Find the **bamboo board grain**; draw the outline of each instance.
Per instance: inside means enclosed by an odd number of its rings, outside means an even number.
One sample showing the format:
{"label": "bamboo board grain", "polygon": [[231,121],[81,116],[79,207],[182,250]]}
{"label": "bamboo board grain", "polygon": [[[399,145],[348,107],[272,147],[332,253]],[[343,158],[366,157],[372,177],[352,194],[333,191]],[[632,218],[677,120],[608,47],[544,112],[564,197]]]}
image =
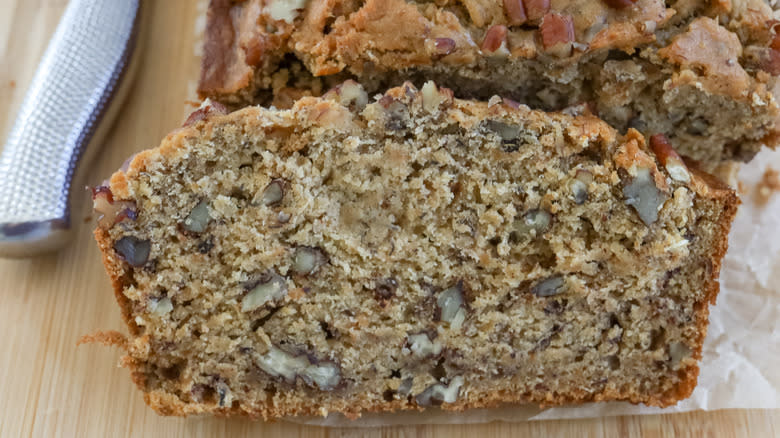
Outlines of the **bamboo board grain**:
{"label": "bamboo board grain", "polygon": [[[120,329],[120,317],[91,235],[93,223],[81,220],[89,216],[86,204],[73,213],[77,235],[70,246],[58,254],[26,260],[0,260],[0,437],[35,436],[96,436],[191,437],[212,436],[315,437],[348,436],[428,437],[509,436],[532,435],[562,437],[639,436],[664,437],[738,436],[773,437],[780,433],[780,411],[741,410],[671,415],[620,417],[584,420],[460,426],[414,426],[374,429],[327,429],[284,423],[268,424],[243,420],[162,418],[146,407],[125,370],[117,367],[119,351],[97,346],[76,347],[77,338],[100,329]],[[96,184],[118,167],[130,153],[156,145],[163,136],[182,121],[188,108],[183,102],[192,94],[198,63],[195,53],[196,22],[202,15],[202,0],[148,0],[143,42],[145,49],[135,86],[96,160],[89,167],[87,183]],[[0,0],[0,138],[4,141],[40,57],[68,1],[64,0]]]}

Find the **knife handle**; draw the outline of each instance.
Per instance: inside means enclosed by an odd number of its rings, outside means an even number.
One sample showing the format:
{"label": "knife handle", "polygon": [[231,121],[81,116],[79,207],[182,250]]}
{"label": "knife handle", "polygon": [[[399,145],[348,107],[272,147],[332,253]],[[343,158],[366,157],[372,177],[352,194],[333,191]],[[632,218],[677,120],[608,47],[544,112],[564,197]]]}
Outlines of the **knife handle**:
{"label": "knife handle", "polygon": [[71,0],[41,60],[0,157],[0,257],[24,257],[57,250],[69,240],[71,225],[71,192],[77,168],[82,168],[103,131],[107,131],[119,105],[121,90],[130,81],[132,56],[135,51],[141,18],[141,0]]}

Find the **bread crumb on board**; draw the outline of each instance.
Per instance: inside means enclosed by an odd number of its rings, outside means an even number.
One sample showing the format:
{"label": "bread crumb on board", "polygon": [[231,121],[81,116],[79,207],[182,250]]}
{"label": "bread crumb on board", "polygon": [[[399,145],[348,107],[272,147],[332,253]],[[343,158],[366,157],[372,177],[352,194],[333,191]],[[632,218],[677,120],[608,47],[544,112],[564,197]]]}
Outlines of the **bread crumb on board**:
{"label": "bread crumb on board", "polygon": [[759,182],[756,186],[754,198],[758,206],[764,206],[767,204],[774,193],[780,190],[780,172],[768,166]]}

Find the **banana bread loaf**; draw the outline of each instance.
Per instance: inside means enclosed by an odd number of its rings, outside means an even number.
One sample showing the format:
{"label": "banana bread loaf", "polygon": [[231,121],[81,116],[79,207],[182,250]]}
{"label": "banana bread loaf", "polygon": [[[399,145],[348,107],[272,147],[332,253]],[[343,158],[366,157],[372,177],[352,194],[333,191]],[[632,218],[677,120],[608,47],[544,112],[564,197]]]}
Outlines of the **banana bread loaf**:
{"label": "banana bread loaf", "polygon": [[272,90],[276,107],[287,106],[304,94],[317,95],[351,75],[372,94],[410,79],[419,87],[428,78],[453,89],[458,96],[485,99],[496,94],[548,111],[587,102],[599,116],[623,133],[631,126],[646,134],[665,133],[681,153],[701,161],[710,170],[723,160],[750,160],[764,143],[774,148],[779,139],[778,108],[772,91],[780,66],[780,45],[771,8],[766,0],[723,1],[685,0],[436,0],[211,0],[199,93],[238,107],[251,101],[269,103]]}
{"label": "banana bread loaf", "polygon": [[101,217],[95,235],[129,330],[124,363],[152,407],[162,414],[179,415],[205,413],[269,418],[338,412],[354,418],[362,412],[425,408],[436,404],[453,411],[514,401],[548,405],[619,399],[665,407],[689,395],[695,385],[709,307],[718,292],[718,274],[737,200],[734,192],[679,158],[663,135],[648,142],[634,129],[622,136],[594,116],[539,112],[497,97],[481,102],[454,99],[451,91],[428,82],[419,90],[407,83],[371,100],[357,83],[347,82],[320,98],[305,97],[286,110],[249,107],[230,114],[208,102],[154,150],[142,152],[94,193],[95,208]]}

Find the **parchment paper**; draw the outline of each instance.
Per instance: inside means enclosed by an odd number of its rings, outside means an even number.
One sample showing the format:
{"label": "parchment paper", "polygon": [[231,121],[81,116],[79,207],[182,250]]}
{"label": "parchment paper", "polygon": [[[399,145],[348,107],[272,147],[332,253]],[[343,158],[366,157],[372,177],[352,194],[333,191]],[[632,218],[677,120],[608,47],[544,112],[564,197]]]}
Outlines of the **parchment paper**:
{"label": "parchment paper", "polygon": [[[356,427],[368,427],[386,425],[482,423],[496,421],[516,422],[534,420],[588,418],[608,416],[669,413],[699,410],[780,408],[780,330],[775,323],[780,317],[780,193],[774,194],[764,206],[757,205],[754,198],[755,187],[767,166],[780,170],[780,151],[762,151],[750,164],[744,165],[737,176],[747,190],[741,196],[743,202],[732,227],[728,251],[721,270],[721,290],[715,306],[711,307],[709,330],[703,348],[703,356],[698,384],[691,397],[672,407],[662,409],[620,402],[591,403],[574,407],[556,407],[542,410],[535,406],[509,406],[493,409],[480,409],[457,413],[431,409],[424,412],[407,412],[388,414],[366,414],[358,420],[351,421],[339,414],[332,414],[324,418],[294,418],[287,421],[314,425]],[[198,0],[199,18],[195,25],[195,52],[200,56],[208,1]],[[189,82],[191,100],[197,101],[196,81]],[[188,107],[184,116],[193,110]]]}
{"label": "parchment paper", "polygon": [[729,240],[729,248],[723,264],[720,278],[721,288],[716,305],[711,307],[709,330],[705,341],[698,385],[690,398],[672,407],[662,409],[620,402],[594,403],[571,407],[558,407],[541,410],[537,407],[519,406],[474,410],[458,413],[435,410],[422,413],[367,414],[353,422],[336,413],[324,418],[291,419],[291,421],[315,425],[363,427],[386,425],[479,423],[495,421],[515,422],[533,420],[587,418],[607,416],[670,413],[698,410],[780,408],[780,331],[776,323],[780,317],[780,192],[773,195],[764,206],[757,205],[754,194],[756,186],[767,166],[780,170],[780,151],[763,151],[749,164],[742,166],[738,176],[745,189],[741,196],[743,202],[733,224]]}

